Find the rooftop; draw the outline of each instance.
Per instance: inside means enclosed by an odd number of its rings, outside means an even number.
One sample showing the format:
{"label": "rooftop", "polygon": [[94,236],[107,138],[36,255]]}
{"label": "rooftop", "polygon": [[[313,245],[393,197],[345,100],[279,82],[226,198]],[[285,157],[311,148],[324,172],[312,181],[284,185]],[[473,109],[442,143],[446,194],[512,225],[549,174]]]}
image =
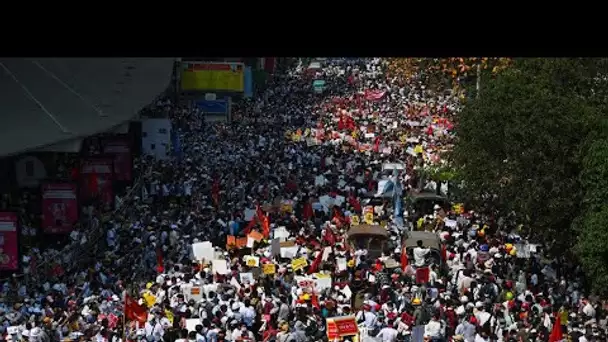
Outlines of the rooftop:
{"label": "rooftop", "polygon": [[168,87],[171,77],[174,58],[0,58],[0,156],[15,154],[57,143],[91,135],[111,129],[135,117],[140,109],[151,102]]}

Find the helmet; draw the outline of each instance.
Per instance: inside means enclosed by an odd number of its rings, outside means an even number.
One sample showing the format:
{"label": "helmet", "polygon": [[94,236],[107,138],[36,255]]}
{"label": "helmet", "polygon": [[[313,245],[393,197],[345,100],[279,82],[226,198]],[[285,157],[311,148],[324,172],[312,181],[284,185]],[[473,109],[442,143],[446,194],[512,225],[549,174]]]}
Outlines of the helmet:
{"label": "helmet", "polygon": [[512,300],[514,296],[512,292],[511,291],[507,291],[509,292],[506,292],[505,296],[508,301]]}
{"label": "helmet", "polygon": [[412,301],[412,305],[421,305],[422,303],[420,298],[414,298]]}

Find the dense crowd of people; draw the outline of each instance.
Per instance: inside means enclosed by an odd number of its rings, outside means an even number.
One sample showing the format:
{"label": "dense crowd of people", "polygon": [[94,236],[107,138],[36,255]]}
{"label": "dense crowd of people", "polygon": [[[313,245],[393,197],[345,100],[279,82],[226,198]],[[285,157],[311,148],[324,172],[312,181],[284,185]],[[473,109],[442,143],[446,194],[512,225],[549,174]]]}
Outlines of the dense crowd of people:
{"label": "dense crowd of people", "polygon": [[[95,241],[97,260],[65,272],[73,254],[32,250],[24,259],[26,277],[9,279],[3,284],[0,299],[0,330],[5,340],[54,341],[65,340],[118,341],[122,340],[219,342],[236,340],[295,342],[335,340],[420,341],[556,341],[568,338],[577,341],[606,341],[607,310],[602,299],[586,294],[580,269],[566,258],[546,259],[542,244],[530,244],[520,232],[517,223],[482,209],[435,205],[425,211],[398,200],[400,188],[404,197],[424,193],[447,194],[446,185],[424,177],[423,170],[443,164],[442,155],[454,144],[454,122],[461,107],[460,94],[426,89],[424,72],[401,77],[385,74],[389,63],[381,58],[325,59],[319,69],[300,62],[277,72],[263,92],[234,104],[232,123],[208,124],[196,109],[180,107],[167,100],[156,106],[168,114],[181,139],[181,152],[164,161],[141,157],[136,162],[142,185],[121,199],[119,208],[94,220],[104,233],[101,241]],[[386,239],[377,252],[367,238],[353,240],[355,227],[362,230],[380,227]],[[410,254],[404,245],[413,231],[432,232],[439,238],[437,246],[422,240],[413,242]],[[52,272],[37,276],[32,260],[52,260]],[[88,232],[83,228],[72,233],[73,245],[87,246]],[[350,318],[358,328],[347,334],[337,320]],[[313,89],[313,80],[325,80],[324,89]],[[392,184],[393,195],[387,195],[387,183]]]}

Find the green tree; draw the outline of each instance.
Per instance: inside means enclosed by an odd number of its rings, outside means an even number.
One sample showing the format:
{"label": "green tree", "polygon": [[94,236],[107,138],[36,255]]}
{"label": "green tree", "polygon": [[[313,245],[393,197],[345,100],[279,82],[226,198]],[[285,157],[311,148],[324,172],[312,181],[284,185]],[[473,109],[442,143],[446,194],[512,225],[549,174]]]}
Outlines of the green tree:
{"label": "green tree", "polygon": [[504,213],[515,212],[521,222],[527,226],[532,234],[550,241],[558,236],[556,247],[569,246],[572,237],[570,227],[574,218],[580,214],[583,194],[579,180],[584,142],[600,116],[603,100],[603,83],[597,84],[596,76],[606,70],[605,60],[575,59],[518,59],[508,68],[494,78],[484,77],[479,98],[469,100],[459,119],[457,130],[458,141],[452,155],[453,160],[472,200],[487,202],[488,195],[496,200],[494,204]]}
{"label": "green tree", "polygon": [[604,120],[587,139],[585,153],[582,159],[582,170],[579,178],[583,194],[582,208],[583,212],[574,222],[573,226],[578,234],[575,250],[580,258],[581,263],[585,272],[593,275],[591,284],[596,292],[602,294],[608,294],[608,243],[608,203],[608,124]]}

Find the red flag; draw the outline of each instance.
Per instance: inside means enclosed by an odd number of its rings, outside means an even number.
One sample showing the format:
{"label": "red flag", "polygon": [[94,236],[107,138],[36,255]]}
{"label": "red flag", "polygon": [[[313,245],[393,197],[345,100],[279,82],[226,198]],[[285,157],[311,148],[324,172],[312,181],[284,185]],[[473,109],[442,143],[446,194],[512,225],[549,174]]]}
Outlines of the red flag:
{"label": "red flag", "polygon": [[311,274],[317,272],[318,268],[320,265],[322,260],[323,252],[319,250],[318,254],[313,262],[309,268],[308,273],[309,274]]}
{"label": "red flag", "polygon": [[405,270],[408,264],[408,258],[405,246],[402,250],[401,257],[401,267],[403,272],[405,272]]}
{"label": "red flag", "polygon": [[333,220],[337,220],[339,223],[343,223],[345,220],[344,216],[338,208],[334,206],[334,215],[332,219]]}
{"label": "red flag", "polygon": [[311,218],[312,218],[314,214],[312,206],[313,205],[309,202],[305,202],[303,208],[303,221],[307,221]]}
{"label": "red flag", "polygon": [[351,194],[348,199],[349,203],[353,208],[353,210],[357,213],[361,213],[362,209],[361,205],[357,199],[353,194]]}
{"label": "red flag", "polygon": [[317,295],[316,294],[312,294],[311,299],[311,305],[317,309],[320,309],[320,307]]}
{"label": "red flag", "polygon": [[338,130],[341,131],[345,129],[346,128],[346,124],[344,119],[344,115],[341,115],[338,122]]}
{"label": "red flag", "polygon": [[147,310],[144,306],[140,305],[128,295],[125,295],[125,306],[124,313],[127,320],[133,321],[137,321],[141,324],[145,324],[147,322],[147,318],[148,314]]}
{"label": "red flag", "polygon": [[549,342],[557,342],[563,340],[563,335],[561,325],[561,315],[557,312],[555,322],[552,329],[551,333],[549,337]]}
{"label": "red flag", "polygon": [[266,239],[267,238],[268,238],[270,234],[270,224],[268,216],[264,214],[264,213],[258,205],[256,212],[257,216],[261,223],[262,229],[262,233]]}
{"label": "red flag", "polygon": [[332,229],[328,227],[327,227],[323,236],[323,240],[327,242],[328,246],[329,244],[330,246],[335,244],[336,238]]}
{"label": "red flag", "polygon": [[163,273],[164,271],[164,265],[162,249],[161,248],[157,248],[157,272],[159,273]]}
{"label": "red flag", "polygon": [[373,150],[375,152],[379,152],[379,150],[381,138],[380,136],[377,136],[375,139]]}
{"label": "red flag", "polygon": [[265,238],[269,238],[270,234],[270,224],[268,216],[265,216],[261,219],[262,223],[262,234],[263,234]]}
{"label": "red flag", "polygon": [[245,235],[249,234],[254,227],[255,227],[256,223],[256,217],[254,216],[249,222],[245,229],[244,230]]}
{"label": "red flag", "polygon": [[441,257],[444,262],[448,261],[447,260],[447,249],[445,244],[442,244],[441,247]]}

